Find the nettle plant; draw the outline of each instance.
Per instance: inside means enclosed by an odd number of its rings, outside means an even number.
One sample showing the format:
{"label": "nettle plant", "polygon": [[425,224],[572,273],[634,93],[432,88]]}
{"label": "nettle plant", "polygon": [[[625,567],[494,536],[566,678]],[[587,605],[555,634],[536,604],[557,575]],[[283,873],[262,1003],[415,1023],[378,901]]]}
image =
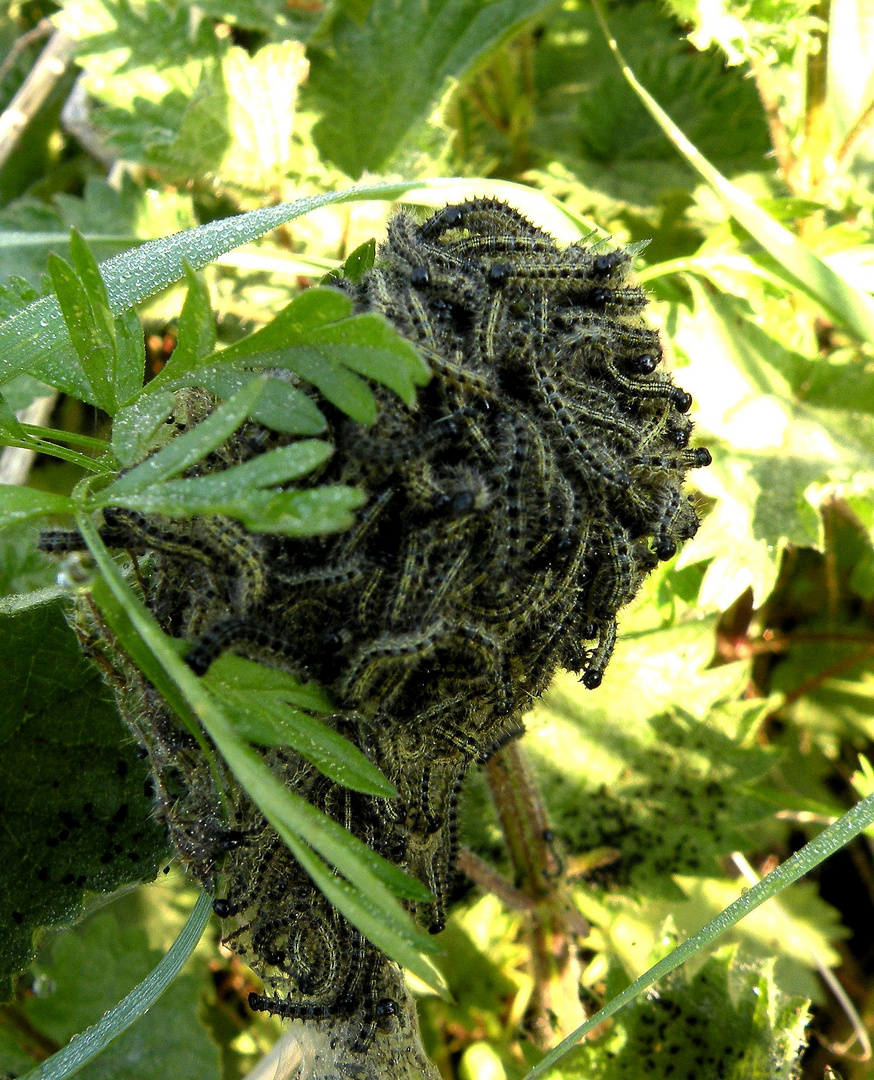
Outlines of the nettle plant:
{"label": "nettle plant", "polygon": [[[11,486],[0,491],[2,523],[73,514],[76,528],[44,530],[39,545],[61,556],[58,587],[3,602],[12,648],[4,770],[37,770],[39,798],[17,821],[13,866],[0,895],[10,934],[2,959],[9,974],[28,963],[34,930],[74,915],[84,895],[152,879],[172,845],[205,889],[178,940],[152,974],[94,1028],[42,1065],[34,1076],[70,1076],[132,1023],[169,985],[215,911],[227,942],[264,980],[247,1003],[291,1021],[295,1066],[316,1078],[438,1076],[426,1057],[400,965],[440,994],[432,937],[445,926],[458,859],[457,804],[470,766],[486,763],[507,840],[528,848],[532,889],[549,897],[550,828],[531,836],[531,804],[514,831],[514,805],[538,801],[514,744],[521,717],[561,667],[596,692],[616,642],[616,613],[697,528],[698,516],[683,485],[687,471],[711,463],[706,448],[690,448],[689,395],[661,370],[660,337],[640,319],[645,294],[627,279],[633,253],[591,236],[563,248],[508,204],[485,196],[450,205],[422,222],[404,210],[391,219],[386,244],[361,248],[322,285],[305,291],[254,335],[217,350],[209,295],[195,269],[241,242],[322,204],[355,198],[394,198],[413,183],[336,193],[213,223],[97,265],[83,240],[72,235],[71,262],[50,258],[52,296],[6,287],[7,320],[0,327],[8,373],[30,374],[101,408],[114,420],[110,441],[24,426],[5,408],[4,440],[77,463],[86,473],[70,496]],[[530,1078],[545,1074],[603,1019],[636,1000],[624,1034],[636,1067],[668,1044],[683,1076],[708,1063],[719,1075],[794,1076],[807,1012],[761,972],[722,954],[685,979],[672,972],[713,938],[864,828],[874,815],[867,800],[620,993],[546,1057],[530,1048]],[[133,304],[183,275],[189,285],[174,351],[158,375],[143,386],[143,337]],[[700,1002],[727,987],[739,998],[732,1025],[716,1014],[701,1030]],[[60,696],[70,702],[67,733],[45,727]],[[137,743],[121,739],[107,682]],[[661,978],[661,993],[647,1002],[638,995]],[[627,851],[625,874],[647,856]]]}
{"label": "nettle plant", "polygon": [[[869,769],[833,798],[809,757],[867,747],[862,684],[870,638],[861,601],[871,600],[870,495],[872,303],[822,253],[863,240],[852,198],[834,239],[814,228],[819,204],[777,199],[774,212],[805,223],[807,245],[717,171],[679,131],[625,65],[599,12],[567,5],[543,35],[503,49],[497,40],[541,4],[503,9],[491,24],[455,4],[450,22],[377,0],[368,14],[333,11],[311,56],[321,122],[289,139],[303,51],[298,41],[273,42],[251,56],[179,7],[112,5],[85,26],[82,4],[63,5],[100,105],[94,116],[135,161],[198,192],[212,215],[213,175],[264,202],[308,175],[318,147],[349,176],[390,170],[400,144],[427,158],[430,137],[411,140],[450,77],[489,61],[447,112],[462,148],[482,135],[482,116],[510,116],[498,139],[502,175],[525,176],[567,200],[498,181],[425,180],[340,191],[213,222],[97,264],[77,234],[67,262],[52,257],[42,293],[13,277],[0,294],[2,441],[79,468],[71,496],[31,487],[0,488],[4,693],[0,708],[0,806],[8,871],[0,876],[0,969],[15,997],[0,1009],[0,1072],[45,1078],[179,1075],[206,1080],[254,1076],[527,1078],[798,1077],[816,966],[828,980],[836,915],[809,886],[788,887],[874,820],[869,797],[758,884],[739,851],[789,848],[775,809],[815,828],[874,787]],[[205,266],[288,221],[317,236],[330,203],[402,197],[438,212],[400,212],[378,238],[248,336],[218,346]],[[728,84],[665,32],[662,14],[643,5],[614,15],[645,54],[651,85],[695,88],[685,129],[705,140],[726,121],[759,161],[748,79]],[[640,246],[606,243],[572,207],[591,209],[587,153],[601,174],[614,132],[639,151],[659,137],[653,119],[693,171],[682,176],[645,154],[610,177],[641,180],[658,212],[634,225],[662,253],[631,275]],[[105,217],[142,210],[144,195],[128,177],[117,190],[90,180],[82,198],[20,208],[2,222],[35,249],[73,220],[115,252]],[[187,286],[175,347],[160,371],[143,386],[143,334],[134,306],[180,280]],[[25,424],[14,414],[49,385],[112,419],[106,439]],[[698,35],[745,32],[721,45],[750,50],[767,91],[772,25],[707,18]],[[696,176],[697,251],[677,225],[660,238],[661,192]],[[137,63],[113,66],[131,43],[176,64],[167,99],[146,101]],[[283,34],[261,4],[197,4],[198,13],[238,11],[242,26]],[[812,600],[816,547],[825,549],[828,624]],[[788,144],[775,147],[795,192],[809,171]],[[659,299],[660,336],[643,321],[644,287]],[[212,912],[226,951],[197,947]],[[448,66],[422,64],[423,40],[448,49]],[[250,116],[260,114],[277,138],[250,141]],[[320,165],[310,191],[346,183]],[[533,91],[528,62],[536,55],[550,76]],[[175,849],[192,877],[162,876]],[[749,653],[782,661],[750,678]],[[319,257],[295,256],[298,272],[329,269]],[[709,945],[777,893],[721,947]],[[528,97],[506,82],[507,63],[516,63]],[[856,677],[832,690],[819,684],[850,670]],[[689,390],[705,433],[693,439]],[[559,157],[530,158],[540,137]],[[595,87],[579,95],[580,63]],[[186,65],[204,65],[196,92]],[[482,891],[464,891],[456,864]]]}

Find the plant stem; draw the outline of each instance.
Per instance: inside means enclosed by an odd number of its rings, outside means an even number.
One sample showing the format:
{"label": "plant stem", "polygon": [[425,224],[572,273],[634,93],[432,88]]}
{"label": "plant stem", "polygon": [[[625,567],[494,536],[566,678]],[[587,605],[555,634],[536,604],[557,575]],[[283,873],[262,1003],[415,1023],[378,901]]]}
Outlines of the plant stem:
{"label": "plant stem", "polygon": [[533,986],[529,1031],[536,1044],[544,1048],[582,1022],[585,1015],[579,1000],[580,970],[575,937],[569,916],[569,901],[563,889],[563,868],[552,847],[552,837],[541,798],[518,743],[511,743],[488,762],[486,772],[508,847],[518,891],[529,899],[531,908],[527,917],[530,943]]}
{"label": "plant stem", "polygon": [[838,165],[842,165],[852,153],[859,139],[864,135],[866,130],[874,121],[874,97],[862,111],[844,138],[835,156]]}
{"label": "plant stem", "polygon": [[779,112],[779,99],[773,85],[773,75],[771,67],[761,58],[751,57],[750,65],[757,91],[766,117],[773,151],[778,165],[779,174],[789,187],[793,183],[796,165],[789,134]]}
{"label": "plant stem", "polygon": [[797,176],[799,193],[815,199],[826,176],[826,165],[830,148],[830,129],[827,104],[828,26],[830,10],[830,0],[818,0],[810,13],[822,21],[823,29],[812,31],[806,63],[806,79],[804,133],[804,143],[798,166]]}

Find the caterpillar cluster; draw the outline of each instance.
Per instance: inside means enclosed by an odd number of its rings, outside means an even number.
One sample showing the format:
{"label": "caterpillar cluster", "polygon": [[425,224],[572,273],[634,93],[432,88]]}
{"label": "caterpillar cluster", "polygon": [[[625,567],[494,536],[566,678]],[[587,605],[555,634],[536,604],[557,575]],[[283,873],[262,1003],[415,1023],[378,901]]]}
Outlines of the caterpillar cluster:
{"label": "caterpillar cluster", "polygon": [[[478,199],[442,209],[422,224],[404,210],[393,217],[373,268],[358,283],[340,281],[359,311],[379,311],[424,354],[434,376],[411,408],[379,387],[380,417],[371,428],[357,424],[318,398],[337,450],[318,480],[361,486],[369,498],[351,530],[307,540],[251,534],[227,519],[169,521],[117,509],[107,512],[102,536],[115,546],[152,554],[145,599],[167,633],[196,642],[187,662],[200,674],[226,649],[325,683],[338,703],[337,726],[379,766],[400,792],[389,801],[340,788],[290,749],[264,750],[265,759],[284,782],[429,887],[435,899],[415,913],[434,932],[441,930],[455,871],[457,803],[466,772],[521,732],[520,718],[559,667],[577,672],[588,689],[598,686],[616,641],[616,616],[652,569],[695,532],[699,520],[683,486],[688,469],[709,464],[709,452],[690,448],[689,396],[662,371],[659,335],[642,321],[645,293],[629,281],[630,254],[584,241],[564,248],[501,201]],[[243,793],[223,815],[206,761],[152,688],[127,676],[121,706],[151,754],[166,819],[184,860],[209,889],[223,882],[214,907],[226,922],[226,941],[258,971],[266,987],[250,1004],[293,1020],[344,1023],[343,1062],[324,1066],[318,1076],[426,1075],[396,971],[325,899]],[[279,438],[250,422],[203,468],[222,469],[261,452]],[[214,402],[194,389],[179,394],[180,429],[207,415]]]}

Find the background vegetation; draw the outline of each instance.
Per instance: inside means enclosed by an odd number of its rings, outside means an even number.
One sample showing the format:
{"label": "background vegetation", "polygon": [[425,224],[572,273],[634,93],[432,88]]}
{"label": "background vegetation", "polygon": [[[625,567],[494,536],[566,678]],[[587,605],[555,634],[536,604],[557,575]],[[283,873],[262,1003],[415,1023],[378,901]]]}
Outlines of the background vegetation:
{"label": "background vegetation", "polygon": [[[5,483],[29,485],[6,509],[0,540],[0,586],[11,597],[54,585],[57,566],[35,552],[36,514],[96,506],[64,499],[88,472],[135,462],[155,433],[157,392],[118,418],[108,450],[109,416],[132,399],[136,330],[122,310],[141,298],[149,378],[160,373],[179,338],[194,363],[213,348],[205,287],[221,344],[267,323],[296,294],[385,227],[388,201],[325,204],[223,254],[184,291],[148,277],[150,260],[120,262],[101,302],[73,226],[101,261],[152,239],[259,207],[345,189],[360,178],[417,181],[406,199],[432,206],[471,192],[501,191],[564,241],[594,226],[621,242],[651,241],[638,260],[679,384],[693,393],[697,433],[715,464],[695,477],[705,524],[675,562],[658,569],[624,619],[616,656],[596,693],[564,677],[532,710],[511,785],[493,769],[469,782],[463,806],[465,878],[436,958],[455,1000],[422,991],[421,1012],[427,1047],[447,1080],[519,1080],[560,1038],[859,799],[874,792],[874,364],[874,193],[874,17],[866,0],[679,0],[609,4],[608,23],[640,85],[629,82],[588,2],[433,0],[428,5],[375,0],[204,0],[197,4],[125,0],[5,3],[0,28],[0,295]],[[92,666],[81,659],[58,602],[7,601],[1,613],[6,688],[0,703],[0,800],[5,870],[0,882],[0,968],[14,980],[0,1014],[0,1071],[22,1076],[117,1002],[153,967],[179,930],[197,894],[168,859],[162,833],[149,818],[149,782]],[[874,1077],[867,1031],[874,1013],[874,859],[864,837],[765,906],[602,1028],[550,1074],[571,1078]],[[216,925],[159,1003],[80,1075],[138,1080],[172,1069],[193,1080],[243,1078],[278,1036],[278,1024],[244,1007],[252,976],[216,947]],[[82,297],[58,263],[44,285],[50,252],[74,262],[100,342],[115,341],[117,382],[97,388],[87,340],[61,347],[39,293]],[[694,146],[646,109],[647,89]]]}

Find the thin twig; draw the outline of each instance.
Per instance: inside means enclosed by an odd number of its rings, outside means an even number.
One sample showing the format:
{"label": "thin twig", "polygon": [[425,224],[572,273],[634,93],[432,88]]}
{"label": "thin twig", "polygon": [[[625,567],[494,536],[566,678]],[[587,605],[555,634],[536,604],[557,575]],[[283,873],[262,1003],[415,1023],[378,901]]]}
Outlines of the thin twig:
{"label": "thin twig", "polygon": [[825,681],[853,668],[857,664],[869,658],[874,656],[874,645],[848,657],[844,657],[801,684],[786,694],[783,704],[784,707],[793,703],[808,693],[816,689]]}
{"label": "thin twig", "polygon": [[846,159],[852,152],[865,131],[874,121],[874,96],[860,114],[842,141],[836,153],[835,158],[837,164],[842,165]]}
{"label": "thin twig", "polygon": [[459,853],[457,868],[479,887],[496,896],[510,909],[527,913],[531,913],[535,908],[534,901],[523,892],[516,888],[470,849],[462,848]]}
{"label": "thin twig", "polygon": [[18,144],[21,133],[46,100],[66,70],[72,58],[75,47],[74,41],[61,31],[56,31],[51,38],[10,103],[0,116],[0,167],[6,162]]}
{"label": "thin twig", "polygon": [[773,152],[777,162],[779,174],[790,187],[794,178],[795,162],[790,137],[780,114],[778,97],[772,86],[771,67],[762,59],[754,56],[750,62],[754,81],[765,115],[769,131]]}
{"label": "thin twig", "polygon": [[22,53],[34,42],[49,35],[53,29],[53,24],[49,18],[43,18],[32,28],[21,35],[14,43],[0,65],[0,82],[2,82]]}

